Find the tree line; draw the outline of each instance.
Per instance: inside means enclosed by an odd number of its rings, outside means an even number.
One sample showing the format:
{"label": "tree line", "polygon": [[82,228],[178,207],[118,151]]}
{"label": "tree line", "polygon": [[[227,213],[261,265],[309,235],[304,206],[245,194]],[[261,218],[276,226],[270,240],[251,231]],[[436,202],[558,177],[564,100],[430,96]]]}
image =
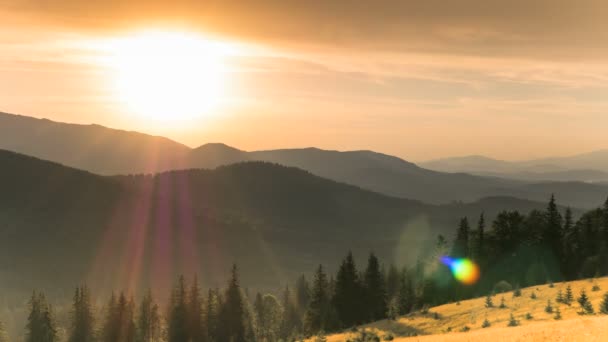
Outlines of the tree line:
{"label": "tree line", "polygon": [[[509,283],[516,288],[550,282],[608,275],[608,200],[599,208],[585,212],[575,221],[570,208],[560,212],[553,195],[544,211],[536,210],[524,215],[516,211],[502,211],[488,225],[482,212],[473,229],[467,216],[460,220],[451,244],[442,234],[410,267],[384,266],[373,253],[368,256],[366,268],[358,269],[352,253],[348,253],[334,274],[329,274],[321,264],[316,270],[311,282],[302,274],[292,287],[286,286],[280,295],[258,293],[251,297],[241,288],[237,266],[233,267],[230,279],[224,288],[202,290],[195,277],[190,283],[183,277],[179,278],[171,292],[168,304],[161,310],[150,290],[137,302],[125,293],[113,294],[100,314],[96,316],[89,287],[79,286],[74,293],[67,338],[68,342],[131,342],[294,341],[324,332],[331,332],[382,319],[392,319],[426,307],[488,294]],[[57,324],[53,311],[44,294],[35,292],[29,302],[29,312],[25,332],[26,342],[59,342]],[[472,259],[481,268],[481,278],[476,284],[467,286],[455,281],[447,267],[440,262],[440,256]],[[6,340],[0,323],[0,342]]]}
{"label": "tree line", "polygon": [[[452,279],[447,268],[427,269],[426,282],[432,293],[432,301],[428,304],[435,304],[484,295],[492,291],[498,282],[505,281],[515,287],[536,285],[556,281],[564,281],[608,275],[608,200],[600,207],[583,213],[576,221],[570,208],[560,210],[556,203],[556,198],[552,195],[544,211],[535,210],[525,215],[515,211],[503,211],[488,225],[482,212],[473,227],[468,217],[464,217],[460,220],[451,247],[443,236],[438,237],[434,250],[443,251],[456,258],[468,258],[476,262],[481,270],[481,277],[479,282],[472,286],[463,286]],[[425,266],[430,265],[427,257]]]}

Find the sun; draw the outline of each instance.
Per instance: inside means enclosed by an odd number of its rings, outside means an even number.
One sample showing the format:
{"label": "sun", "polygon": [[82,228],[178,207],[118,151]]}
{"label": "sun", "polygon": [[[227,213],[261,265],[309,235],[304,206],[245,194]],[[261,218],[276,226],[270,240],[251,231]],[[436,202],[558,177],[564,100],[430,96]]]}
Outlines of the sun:
{"label": "sun", "polygon": [[225,94],[227,79],[225,60],[229,51],[224,44],[202,38],[196,35],[179,32],[144,32],[116,39],[107,45],[109,52],[108,59],[109,65],[113,69],[111,79],[118,101],[124,103],[128,111],[152,120],[167,121],[182,120],[211,115],[217,109]]}

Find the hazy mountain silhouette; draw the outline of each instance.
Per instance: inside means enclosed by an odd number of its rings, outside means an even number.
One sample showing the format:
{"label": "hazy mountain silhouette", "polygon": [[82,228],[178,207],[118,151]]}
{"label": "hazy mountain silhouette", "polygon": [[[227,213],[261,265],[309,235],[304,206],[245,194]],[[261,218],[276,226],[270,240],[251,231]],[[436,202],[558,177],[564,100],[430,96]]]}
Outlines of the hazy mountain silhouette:
{"label": "hazy mountain silhouette", "polygon": [[[388,195],[412,199],[434,204],[449,203],[453,201],[474,201],[487,196],[514,196],[537,201],[544,201],[553,191],[564,204],[576,207],[593,207],[602,201],[608,193],[608,187],[599,185],[592,186],[574,183],[539,186],[533,186],[521,181],[503,178],[473,175],[464,173],[450,173],[428,170],[396,157],[370,151],[353,151],[345,152],[321,150],[316,148],[292,149],[246,152],[221,144],[208,144],[192,149],[165,138],[111,129],[96,125],[73,125],[0,113],[0,148],[6,149],[104,175],[150,173],[189,168],[212,168],[244,161],[266,161],[300,168],[322,177],[354,185]],[[482,164],[489,161],[481,160]]]}
{"label": "hazy mountain silhouette", "polygon": [[421,163],[420,165],[426,168],[443,172],[465,172],[479,175],[511,178],[530,181],[570,181],[593,182],[608,182],[608,149],[573,156],[548,158],[524,161],[516,161],[512,162],[494,159],[482,156],[468,156],[439,159]]}
{"label": "hazy mountain silhouette", "polygon": [[468,215],[473,220],[484,210],[489,221],[499,210],[514,209],[524,212],[544,208],[546,204],[511,198],[495,197],[468,204],[459,203],[437,206],[414,201],[390,197],[319,177],[302,170],[261,162],[240,163],[211,170],[191,170],[173,171],[155,175],[104,177],[8,151],[0,151],[0,258],[0,266],[4,287],[27,288],[34,282],[38,288],[48,285],[58,289],[86,279],[97,288],[111,289],[128,286],[169,286],[175,274],[197,272],[205,284],[214,286],[223,279],[232,262],[241,264],[245,281],[252,286],[269,286],[294,277],[298,272],[310,272],[321,261],[331,267],[348,249],[363,256],[373,249],[386,261],[413,262],[424,241],[435,239],[436,233],[452,234],[461,216]]}
{"label": "hazy mountain silhouette", "polygon": [[102,174],[149,173],[187,167],[190,148],[166,138],[152,136],[136,132],[116,130],[97,125],[82,125],[61,123],[48,120],[8,114],[0,113],[0,148],[44,159],[58,162],[65,165]]}

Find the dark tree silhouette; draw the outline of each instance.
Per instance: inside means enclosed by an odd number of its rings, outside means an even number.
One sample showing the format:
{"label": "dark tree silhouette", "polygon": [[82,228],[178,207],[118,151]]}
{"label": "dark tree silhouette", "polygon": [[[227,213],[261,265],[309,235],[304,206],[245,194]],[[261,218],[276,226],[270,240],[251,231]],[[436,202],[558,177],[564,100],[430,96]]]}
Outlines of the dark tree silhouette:
{"label": "dark tree silhouette", "polygon": [[57,330],[51,307],[47,302],[45,295],[42,293],[38,293],[34,292],[29,303],[29,310],[28,321],[26,327],[26,342],[53,342],[58,341]]}
{"label": "dark tree silhouette", "polygon": [[85,285],[80,287],[76,288],[73,300],[73,305],[70,319],[71,323],[70,334],[68,340],[70,342],[91,342],[95,340],[94,325],[94,316],[91,301],[89,288]]}

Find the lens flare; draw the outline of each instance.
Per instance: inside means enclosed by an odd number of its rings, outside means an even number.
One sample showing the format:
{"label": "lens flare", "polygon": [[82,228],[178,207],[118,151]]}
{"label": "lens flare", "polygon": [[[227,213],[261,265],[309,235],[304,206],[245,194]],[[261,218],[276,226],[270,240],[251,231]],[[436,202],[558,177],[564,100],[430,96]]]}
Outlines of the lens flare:
{"label": "lens flare", "polygon": [[477,282],[480,276],[480,271],[478,266],[474,262],[469,259],[465,258],[458,258],[456,259],[445,256],[441,258],[441,262],[449,267],[455,279],[462,283],[466,285],[471,285]]}

